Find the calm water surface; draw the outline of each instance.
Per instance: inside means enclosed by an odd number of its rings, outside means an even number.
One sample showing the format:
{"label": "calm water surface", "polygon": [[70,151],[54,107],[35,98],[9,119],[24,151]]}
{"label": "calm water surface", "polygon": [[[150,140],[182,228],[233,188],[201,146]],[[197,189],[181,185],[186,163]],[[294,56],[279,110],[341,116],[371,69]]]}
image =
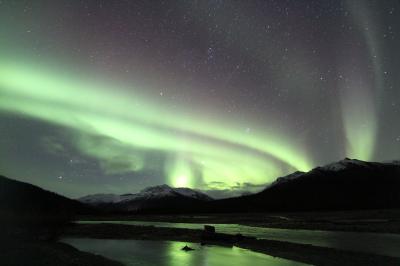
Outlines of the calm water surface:
{"label": "calm water surface", "polygon": [[[400,257],[400,234],[394,234],[370,233],[348,232],[305,230],[283,229],[255,227],[235,224],[209,224],[216,227],[217,232],[231,234],[241,233],[241,234],[258,238],[263,239],[277,240],[305,244],[311,244],[316,246],[329,247],[346,250],[359,251],[396,257]],[[184,228],[193,229],[203,229],[204,224],[192,223],[148,222],[150,221],[79,221],[79,223],[113,223],[133,225],[150,225],[160,227]]]}
{"label": "calm water surface", "polygon": [[296,266],[307,265],[301,263],[273,257],[263,254],[235,247],[231,248],[215,246],[200,246],[199,244],[189,243],[187,244],[196,250],[188,252],[180,250],[187,243],[172,241],[157,241],[135,240],[111,240],[78,238],[66,238],[61,241],[71,245],[80,250],[100,255],[121,262],[125,265],[130,266],[221,266],[242,266],[246,265],[257,266]]}

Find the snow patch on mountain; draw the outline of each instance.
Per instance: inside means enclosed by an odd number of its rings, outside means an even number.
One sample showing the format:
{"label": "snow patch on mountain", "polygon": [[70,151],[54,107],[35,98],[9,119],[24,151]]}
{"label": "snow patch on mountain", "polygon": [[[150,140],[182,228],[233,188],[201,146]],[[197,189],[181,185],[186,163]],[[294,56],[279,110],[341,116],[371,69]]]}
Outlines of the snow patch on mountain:
{"label": "snow patch on mountain", "polygon": [[346,158],[342,160],[334,163],[329,164],[319,168],[319,169],[329,171],[340,171],[352,166],[361,166],[363,167],[368,166],[366,162],[359,160]]}
{"label": "snow patch on mountain", "polygon": [[193,198],[201,200],[210,201],[208,200],[213,200],[211,197],[204,193],[200,192],[199,191],[187,188],[175,188],[174,190],[178,193],[187,197]]}
{"label": "snow patch on mountain", "polygon": [[81,202],[89,204],[96,203],[100,204],[101,203],[114,203],[119,202],[121,201],[121,197],[120,195],[110,194],[92,194],[94,195],[90,195],[79,198],[78,200]]}
{"label": "snow patch on mountain", "polygon": [[139,193],[118,195],[114,194],[95,194],[82,197],[77,200],[81,201],[81,202],[94,205],[99,204],[109,204],[126,202],[136,200],[146,200],[160,198],[169,197],[173,197],[182,196],[200,200],[207,201],[212,200],[212,198],[205,194],[201,192],[188,188],[173,188],[165,184],[164,185],[156,186],[149,187],[142,190]]}
{"label": "snow patch on mountain", "polygon": [[293,173],[286,176],[280,177],[278,178],[272,183],[267,187],[267,189],[277,185],[280,184],[285,183],[298,178],[304,175],[305,173],[306,172],[297,171]]}

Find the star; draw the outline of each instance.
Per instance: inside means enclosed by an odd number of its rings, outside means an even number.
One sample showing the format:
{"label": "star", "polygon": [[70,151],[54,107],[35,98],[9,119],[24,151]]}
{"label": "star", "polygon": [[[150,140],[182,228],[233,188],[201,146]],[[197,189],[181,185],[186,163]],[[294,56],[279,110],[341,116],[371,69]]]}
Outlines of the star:
{"label": "star", "polygon": [[[174,1],[156,1],[151,5],[145,1],[38,1],[1,1],[0,24],[4,29],[0,49],[1,64],[7,66],[0,69],[0,141],[9,154],[2,165],[5,172],[51,187],[60,180],[57,192],[74,196],[85,192],[126,192],[128,186],[134,190],[144,189],[143,185],[176,184],[208,187],[213,182],[221,184],[221,189],[230,190],[235,183],[265,184],[296,170],[306,171],[333,161],[344,155],[366,161],[400,157],[400,150],[391,146],[400,143],[398,116],[400,111],[398,44],[400,19],[395,1],[386,1],[320,1],[329,3],[314,4],[303,1],[246,1],[245,5],[232,1],[190,1],[181,5]],[[238,164],[245,153],[247,166]],[[71,181],[71,187],[63,184]]]}

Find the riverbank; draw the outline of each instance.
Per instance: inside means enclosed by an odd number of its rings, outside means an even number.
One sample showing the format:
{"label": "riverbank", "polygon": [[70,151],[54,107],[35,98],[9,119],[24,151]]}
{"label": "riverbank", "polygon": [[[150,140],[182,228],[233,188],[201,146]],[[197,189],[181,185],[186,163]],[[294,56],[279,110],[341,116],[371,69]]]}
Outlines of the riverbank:
{"label": "riverbank", "polygon": [[104,257],[86,252],[81,251],[69,245],[62,243],[50,241],[32,240],[21,239],[17,240],[6,239],[2,239],[0,247],[0,265],[15,266],[27,265],[34,266],[52,265],[63,266],[86,266],[90,265],[103,266],[122,266],[120,262],[113,261]]}
{"label": "riverbank", "polygon": [[78,219],[88,221],[92,220],[99,221],[103,220],[128,221],[151,221],[183,223],[220,224],[238,224],[251,226],[286,229],[299,229],[314,230],[333,231],[356,232],[391,233],[400,234],[400,210],[394,209],[387,210],[369,210],[318,212],[302,212],[280,213],[266,213],[210,214],[182,215],[131,215],[123,214],[119,215],[87,216],[82,216]]}
{"label": "riverbank", "polygon": [[365,253],[339,250],[331,248],[313,246],[309,245],[270,240],[260,240],[253,238],[223,234],[216,234],[216,236],[208,239],[204,237],[204,231],[202,230],[175,228],[165,228],[150,226],[140,226],[116,224],[72,224],[65,232],[65,237],[75,237],[105,239],[128,239],[151,240],[165,240],[189,242],[201,243],[214,245],[235,246],[266,254],[282,258],[301,262],[314,265],[400,265],[400,258],[395,258],[386,256],[369,254]]}

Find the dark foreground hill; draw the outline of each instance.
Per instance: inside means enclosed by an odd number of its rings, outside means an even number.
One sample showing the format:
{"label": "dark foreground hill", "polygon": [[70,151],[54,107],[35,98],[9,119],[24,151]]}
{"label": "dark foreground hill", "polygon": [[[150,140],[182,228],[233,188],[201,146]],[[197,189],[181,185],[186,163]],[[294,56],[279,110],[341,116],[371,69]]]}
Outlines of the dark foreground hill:
{"label": "dark foreground hill", "polygon": [[103,257],[85,252],[80,251],[68,245],[55,241],[63,231],[66,224],[72,220],[77,213],[87,213],[89,209],[81,203],[42,189],[36,186],[4,177],[0,175],[0,224],[1,228],[0,237],[0,265],[53,265],[66,266],[101,265],[117,266],[122,264],[107,259]]}
{"label": "dark foreground hill", "polygon": [[287,176],[279,178],[264,190],[256,194],[241,197],[218,200],[202,206],[201,211],[208,212],[243,212],[266,211],[307,211],[332,210],[377,209],[400,208],[400,164],[397,162],[383,163],[369,162],[347,159],[347,158],[339,162],[316,168],[308,172],[297,172]]}
{"label": "dark foreground hill", "polygon": [[87,207],[78,201],[72,200],[57,194],[27,183],[18,181],[1,176],[0,177],[0,208],[2,221],[17,221],[22,219],[37,220],[55,220],[59,218],[73,215],[88,210]]}

